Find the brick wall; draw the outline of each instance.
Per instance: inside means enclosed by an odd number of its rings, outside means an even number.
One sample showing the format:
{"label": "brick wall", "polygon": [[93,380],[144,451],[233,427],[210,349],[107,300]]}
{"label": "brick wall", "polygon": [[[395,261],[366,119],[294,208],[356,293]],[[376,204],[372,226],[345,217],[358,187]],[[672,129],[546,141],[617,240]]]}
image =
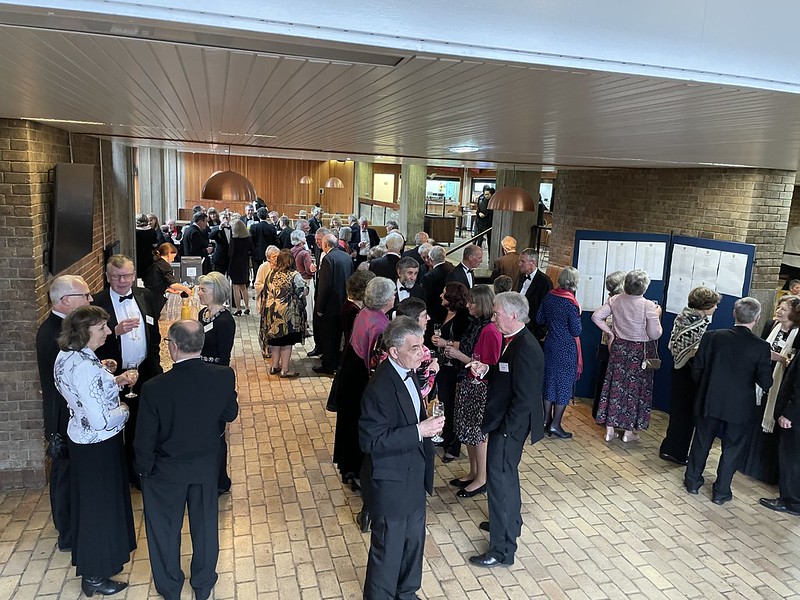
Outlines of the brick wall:
{"label": "brick wall", "polygon": [[[49,309],[47,290],[51,276],[43,259],[50,233],[50,212],[53,199],[52,190],[53,168],[57,162],[70,162],[70,138],[67,132],[27,121],[0,119],[0,318],[5,333],[0,339],[0,488],[43,486],[45,478],[42,432],[42,410],[35,351],[35,332]],[[95,170],[95,202],[92,252],[63,272],[83,275],[92,290],[102,289],[102,263],[104,245],[115,239],[110,144],[103,143],[105,202],[101,202],[100,169]],[[100,140],[73,134],[71,142],[74,162],[99,165]],[[102,216],[105,211],[105,228]]]}
{"label": "brick wall", "polygon": [[757,248],[753,282],[753,289],[767,289],[776,287],[794,187],[795,172],[747,169],[630,169],[626,170],[591,170],[559,171],[554,195],[555,201],[550,253],[551,265],[571,265],[575,231],[579,229],[668,233],[755,244]]}

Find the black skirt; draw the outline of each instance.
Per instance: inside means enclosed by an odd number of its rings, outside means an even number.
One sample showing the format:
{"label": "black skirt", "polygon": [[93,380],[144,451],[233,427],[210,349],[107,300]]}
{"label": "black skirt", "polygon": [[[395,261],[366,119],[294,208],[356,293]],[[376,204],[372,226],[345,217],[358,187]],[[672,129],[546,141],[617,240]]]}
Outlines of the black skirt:
{"label": "black skirt", "polygon": [[76,575],[84,577],[109,577],[119,573],[130,558],[130,554],[136,547],[136,541],[130,495],[128,474],[122,434],[120,433],[105,441],[92,444],[79,444],[69,441],[73,538],[72,545],[72,563],[76,568]]}
{"label": "black skirt", "polygon": [[361,413],[361,398],[368,382],[370,375],[362,358],[358,356],[349,343],[345,350],[341,365],[332,386],[330,400],[334,402],[337,408],[334,445],[333,460],[342,475],[351,473],[358,477],[361,469],[363,458],[359,443],[359,421]]}

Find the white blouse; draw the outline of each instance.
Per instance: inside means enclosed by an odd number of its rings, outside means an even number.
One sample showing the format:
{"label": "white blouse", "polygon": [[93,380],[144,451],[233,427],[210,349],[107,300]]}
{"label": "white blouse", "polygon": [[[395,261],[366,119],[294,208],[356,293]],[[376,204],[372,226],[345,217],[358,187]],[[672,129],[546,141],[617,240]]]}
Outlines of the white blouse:
{"label": "white blouse", "polygon": [[54,367],[55,386],[66,400],[70,411],[67,433],[70,439],[76,444],[90,444],[105,441],[122,431],[129,415],[128,407],[119,401],[119,388],[112,374],[107,372],[93,351],[87,347],[79,351],[70,350],[59,352]]}

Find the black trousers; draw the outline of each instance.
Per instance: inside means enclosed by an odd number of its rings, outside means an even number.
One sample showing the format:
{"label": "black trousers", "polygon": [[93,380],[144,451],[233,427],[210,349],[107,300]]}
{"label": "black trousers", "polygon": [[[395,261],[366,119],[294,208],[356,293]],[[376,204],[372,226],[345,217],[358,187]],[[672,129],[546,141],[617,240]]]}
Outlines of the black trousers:
{"label": "black trousers", "polygon": [[341,321],[338,315],[333,316],[323,316],[319,317],[317,327],[320,331],[318,348],[322,353],[321,367],[329,372],[338,369],[340,360],[340,344],[343,333]]}
{"label": "black trousers", "polygon": [[610,356],[609,353],[608,346],[604,344],[600,344],[597,353],[597,372],[595,380],[593,405],[592,406],[592,418],[596,420],[601,395]]}
{"label": "black trousers", "polygon": [[[130,388],[124,388],[120,395],[120,401],[126,403],[129,409],[129,418],[123,431],[124,445],[130,483],[140,489],[140,484],[138,474],[135,465],[135,460],[134,441],[136,430],[136,426],[138,415],[139,397],[129,398],[123,396],[128,392]],[[140,386],[138,380],[136,385],[132,390],[138,394]]]}
{"label": "black trousers", "polygon": [[218,531],[218,497],[215,483],[192,484],[170,483],[144,478],[142,482],[145,521],[151,568],[156,590],[167,600],[179,600],[185,577],[180,565],[180,543],[184,512],[188,508],[189,525],[192,544],[192,553],[190,582],[197,598],[207,598],[217,580],[216,566],[219,552]]}
{"label": "black trousers", "polygon": [[793,421],[790,429],[781,428],[776,425],[779,435],[779,484],[780,496],[789,508],[796,511],[800,511],[800,422]]}
{"label": "black trousers", "polygon": [[712,489],[715,495],[724,497],[731,494],[731,484],[734,474],[743,462],[747,449],[748,433],[751,428],[751,424],[734,424],[711,417],[696,417],[694,435],[688,458],[688,463],[685,478],[686,485],[692,487],[699,487],[704,481],[702,474],[715,437],[720,436],[722,444],[722,451],[717,470],[717,478]]}
{"label": "black trousers", "polygon": [[697,388],[691,374],[691,362],[681,368],[672,370],[672,386],[669,424],[667,430],[665,438],[660,446],[660,453],[666,453],[679,460],[685,461],[688,456],[694,429],[694,400]]}
{"label": "black trousers", "polygon": [[455,432],[454,425],[455,394],[457,374],[456,367],[449,367],[443,366],[440,370],[436,380],[439,400],[443,403],[444,408],[445,424],[441,435],[444,441],[442,445],[445,453],[456,457],[460,456],[461,443]]}
{"label": "black trousers", "polygon": [[225,429],[223,429],[220,439],[220,445],[218,455],[218,481],[217,485],[218,493],[224,493],[230,490],[232,483],[227,471],[227,445]]}
{"label": "black trousers", "polygon": [[505,563],[511,564],[517,548],[517,539],[521,533],[522,520],[521,515],[521,498],[518,468],[527,435],[521,439],[516,439],[498,432],[489,433],[487,452],[487,485],[490,535],[489,540],[489,552]]}
{"label": "black trousers", "polygon": [[364,600],[411,600],[417,598],[416,593],[421,588],[422,570],[422,562],[425,538],[425,508],[421,508],[407,516],[397,517],[382,515],[374,515],[371,526],[371,540],[364,589]]}
{"label": "black trousers", "polygon": [[68,458],[51,459],[50,480],[49,484],[51,511],[54,525],[58,533],[58,549],[70,549],[72,545],[71,525],[70,474],[70,462]]}

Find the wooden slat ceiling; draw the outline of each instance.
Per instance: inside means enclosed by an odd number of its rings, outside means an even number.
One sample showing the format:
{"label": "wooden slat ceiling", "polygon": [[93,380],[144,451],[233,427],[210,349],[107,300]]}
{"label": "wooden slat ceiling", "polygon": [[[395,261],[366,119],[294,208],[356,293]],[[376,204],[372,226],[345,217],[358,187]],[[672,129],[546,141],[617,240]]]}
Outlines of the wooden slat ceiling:
{"label": "wooden slat ceiling", "polygon": [[[345,63],[178,43],[0,25],[0,116],[91,121],[100,125],[54,124],[74,131],[124,139],[130,143],[196,150],[208,149],[208,144],[232,145],[234,153],[314,156],[369,157],[377,155],[444,160],[483,166],[499,164],[605,167],[666,167],[719,164],[796,170],[800,159],[800,97],[791,94],[598,72],[582,72],[425,56],[407,56],[396,67]],[[469,143],[481,147],[475,152],[455,156],[448,148]]]}

